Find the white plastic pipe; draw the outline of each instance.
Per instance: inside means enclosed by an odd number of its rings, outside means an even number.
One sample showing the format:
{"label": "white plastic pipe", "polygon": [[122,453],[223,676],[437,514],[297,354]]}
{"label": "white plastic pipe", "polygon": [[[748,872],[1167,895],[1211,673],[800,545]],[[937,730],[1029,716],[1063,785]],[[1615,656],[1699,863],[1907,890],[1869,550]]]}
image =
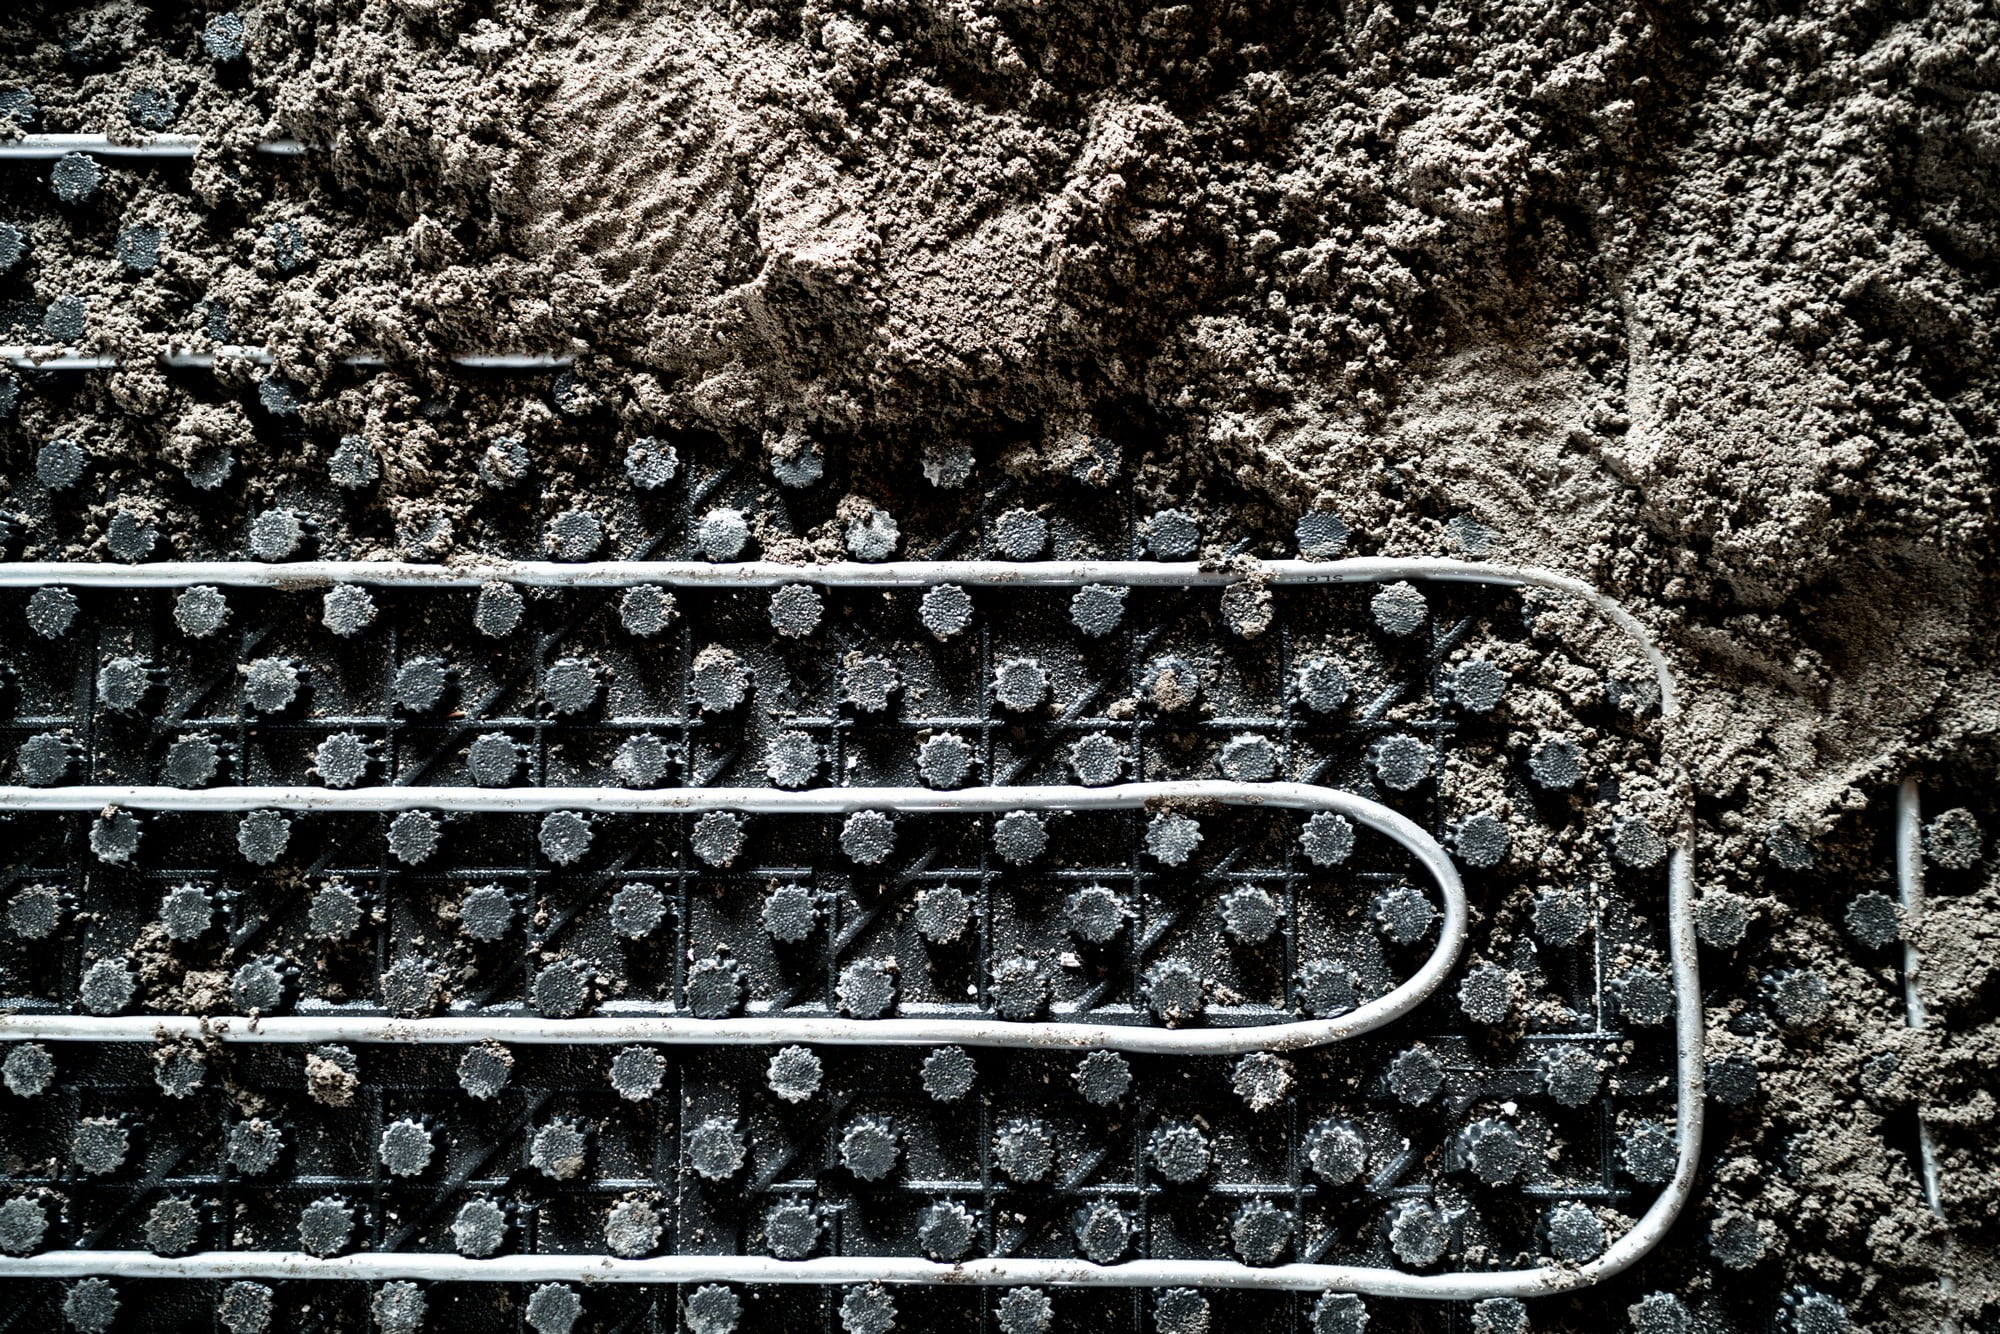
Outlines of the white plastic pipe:
{"label": "white plastic pipe", "polygon": [[[101,134],[79,133],[28,134],[16,140],[0,141],[0,160],[48,160],[79,152],[115,159],[189,159],[197,156],[203,142],[201,136],[184,134],[161,134],[117,139]],[[309,147],[297,139],[280,138],[258,142],[253,151],[270,156],[302,156]]]}
{"label": "white plastic pipe", "polygon": [[199,135],[171,134],[140,136],[119,140],[100,134],[78,133],[28,134],[13,140],[0,141],[0,160],[42,160],[59,158],[73,152],[82,152],[101,157],[132,159],[186,159],[196,156],[202,141]]}
{"label": "white plastic pipe", "polygon": [[[949,1266],[914,1258],[844,1257],[794,1262],[739,1256],[623,1260],[605,1256],[525,1256],[476,1261],[456,1256],[375,1253],[321,1260],[295,1253],[213,1253],[176,1259],[123,1251],[75,1251],[0,1260],[0,1277],[67,1277],[98,1273],[134,1276],[647,1282],[1032,1284],[1154,1287],[1167,1285],[1349,1291],[1378,1296],[1462,1301],[1502,1296],[1530,1298],[1589,1286],[1624,1272],[1650,1251],[1673,1225],[1692,1193],[1705,1123],[1704,1024],[1693,919],[1692,804],[1686,805],[1669,856],[1668,942],[1676,998],[1677,1160],[1675,1176],[1631,1228],[1588,1264],[1419,1276],[1383,1268],[1297,1264],[1259,1268],[1226,1261],[1141,1261],[1103,1267],[1076,1260],[986,1259]],[[800,582],[831,586],[1067,586],[1087,583],[1220,586],[1255,577],[1280,585],[1426,580],[1550,588],[1580,597],[1625,632],[1656,672],[1663,718],[1671,724],[1681,709],[1671,667],[1638,620],[1618,603],[1581,580],[1542,568],[1439,558],[1359,558],[1332,562],[1272,561],[1237,571],[1147,562],[909,562],[799,566],[775,564],[487,562],[453,567],[367,562],[274,565],[228,562],[191,562],[128,566],[85,564],[0,564],[0,586],[178,587],[201,583],[273,587],[322,587],[335,582],[470,588],[487,582],[609,587],[659,582],[692,586],[773,586]],[[840,789],[826,794],[764,794],[759,795],[839,800]],[[557,789],[547,810],[573,807]],[[926,802],[957,795],[918,791]],[[861,1021],[877,1033],[883,1024],[920,1021]],[[0,793],[0,809],[24,789]],[[0,1038],[30,1037],[9,1027]],[[34,1022],[19,1015],[0,1024]]]}
{"label": "white plastic pipe", "polygon": [[[0,362],[18,369],[45,371],[84,371],[114,369],[125,363],[114,354],[83,352],[60,345],[0,345]],[[275,355],[266,347],[222,344],[209,351],[168,350],[159,357],[159,364],[171,369],[204,369],[233,361],[263,366],[276,365]],[[573,357],[544,354],[488,354],[449,357],[447,362],[460,368],[517,371],[557,369],[574,365]],[[385,358],[373,355],[356,355],[339,359],[341,365],[358,369],[380,369],[392,364]]]}
{"label": "white plastic pipe", "polygon": [[[1924,1029],[1928,1017],[1918,981],[1923,957],[1914,936],[1923,914],[1924,900],[1920,790],[1915,779],[1905,779],[1898,788],[1895,831],[1896,866],[1898,895],[1905,919],[1902,968],[1907,1027]],[[1935,1145],[1929,1126],[1920,1116],[1918,1122],[1921,1173],[1927,1204],[1939,1219],[1945,1218]]]}
{"label": "white plastic pipe", "polygon": [[[1907,1027],[1914,1029],[1926,1028],[1928,1016],[1918,981],[1923,957],[1915,938],[1924,910],[1924,887],[1920,788],[1915,778],[1906,778],[1899,786],[1896,805],[1895,848],[1898,898],[1905,915],[1902,968]],[[1917,1120],[1920,1177],[1928,1208],[1941,1223],[1947,1222],[1935,1136],[1920,1110]],[[1955,1291],[1955,1276],[1947,1269],[1939,1274],[1939,1290],[1947,1295]],[[1959,1325],[1948,1317],[1940,1322],[1939,1334],[1957,1334]],[[1954,1257],[1955,1245],[1947,1233],[1944,1247],[1948,1265]]]}
{"label": "white plastic pipe", "polygon": [[210,1252],[175,1258],[125,1251],[56,1251],[26,1258],[0,1258],[0,1277],[54,1279],[106,1274],[132,1278],[391,1280],[478,1282],[865,1284],[1041,1285],[1110,1288],[1179,1286],[1286,1291],[1346,1291],[1389,1298],[1469,1300],[1493,1296],[1536,1297],[1592,1285],[1626,1268],[1607,1255],[1586,1265],[1471,1274],[1424,1275],[1367,1266],[1300,1264],[1255,1267],[1231,1261],[1141,1260],[1102,1266],[1078,1259],[988,1258],[946,1264],[913,1257],[826,1257],[797,1261],[738,1255],[678,1255],[626,1260],[605,1255],[518,1255],[479,1260],[453,1254],[369,1252],[322,1259],[297,1252]]}
{"label": "white plastic pipe", "polygon": [[1679,710],[1678,691],[1667,662],[1638,621],[1620,604],[1579,579],[1537,567],[1437,558],[1352,558],[1338,561],[1270,560],[1217,569],[1195,563],[1098,560],[1033,562],[957,561],[833,562],[808,566],[771,561],[724,563],[648,561],[579,562],[471,560],[446,566],[392,561],[231,562],[227,561],[159,562],[130,565],[58,562],[0,563],[0,586],[177,587],[198,584],[267,587],[316,587],[345,582],[382,586],[469,588],[492,582],[565,587],[618,587],[654,583],[682,586],[767,587],[801,582],[829,587],[924,587],[944,583],[989,587],[1075,586],[1092,583],[1132,586],[1223,586],[1257,579],[1282,587],[1410,580],[1547,588],[1580,597],[1629,636],[1653,668],[1661,691],[1662,716],[1671,719]]}
{"label": "white plastic pipe", "polygon": [[1671,855],[1671,955],[1677,990],[1678,1106],[1676,1175],[1642,1216],[1598,1258],[1584,1264],[1426,1275],[1368,1266],[1301,1264],[1255,1267],[1231,1261],[1145,1260],[1102,1266],[1075,1259],[977,1259],[951,1266],[911,1257],[833,1257],[788,1262],[766,1257],[679,1255],[632,1261],[603,1255],[519,1255],[480,1260],[445,1254],[372,1252],[322,1259],[295,1252],[212,1252],[176,1258],[126,1251],[57,1251],[29,1257],[0,1257],[0,1278],[61,1279],[101,1274],[135,1278],[419,1280],[451,1282],[558,1282],[1039,1285],[1109,1287],[1192,1287],[1347,1291],[1380,1297],[1464,1301],[1495,1297],[1531,1298],[1588,1287],[1622,1273],[1648,1253],[1674,1224],[1692,1190],[1698,1164],[1703,1108],[1702,1008],[1694,961],[1690,847],[1684,834]]}
{"label": "white plastic pipe", "polygon": [[85,371],[114,369],[123,363],[117,356],[107,353],[89,353],[58,346],[36,347],[22,345],[0,346],[0,362],[18,369],[58,371]]}
{"label": "white plastic pipe", "polygon": [[349,789],[240,787],[190,791],[168,787],[0,788],[0,810],[93,811],[110,806],[151,811],[242,812],[259,809],[361,813],[415,810],[532,814],[563,810],[659,814],[734,811],[787,815],[844,814],[867,810],[919,813],[1146,809],[1168,803],[1203,803],[1336,813],[1392,839],[1416,856],[1437,886],[1444,905],[1438,942],[1419,970],[1397,988],[1338,1017],[1255,1026],[1173,1029],[1116,1024],[941,1018],[863,1019],[778,1016],[707,1019],[641,1016],[551,1020],[531,1015],[418,1019],[309,1015],[231,1021],[187,1016],[110,1016],[19,1014],[0,1017],[0,1040],[144,1041],[165,1033],[243,1042],[319,1043],[328,1041],[462,1043],[489,1039],[513,1043],[923,1044],[1114,1049],[1155,1054],[1214,1055],[1322,1046],[1373,1030],[1411,1013],[1441,983],[1457,961],[1468,929],[1464,887],[1447,853],[1427,832],[1398,812],[1347,792],[1293,783],[1243,783],[1218,780],[1130,784],[1112,787],[992,787],[943,792],[920,788],[833,788],[791,792],[768,789],[515,789],[380,787]]}

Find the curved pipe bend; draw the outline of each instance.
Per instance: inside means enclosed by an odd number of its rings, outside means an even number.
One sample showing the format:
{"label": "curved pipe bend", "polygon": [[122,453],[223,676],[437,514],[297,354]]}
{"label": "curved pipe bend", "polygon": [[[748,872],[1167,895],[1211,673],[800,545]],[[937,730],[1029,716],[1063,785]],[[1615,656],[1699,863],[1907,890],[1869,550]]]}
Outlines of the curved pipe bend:
{"label": "curved pipe bend", "polygon": [[1389,992],[1337,1017],[1256,1026],[1167,1029],[1117,1024],[936,1018],[930,1019],[600,1017],[554,1020],[531,1016],[406,1019],[309,1015],[231,1021],[185,1016],[94,1016],[19,1014],[0,1018],[0,1040],[143,1041],[164,1033],[214,1036],[224,1041],[310,1043],[335,1041],[453,1043],[487,1040],[527,1043],[690,1043],[748,1045],[811,1043],[850,1045],[953,1043],[1001,1047],[1101,1048],[1167,1055],[1224,1055],[1325,1045],[1371,1031],[1409,1014],[1439,986],[1458,960],[1469,926],[1464,886],[1447,853],[1425,830],[1394,810],[1347,792],[1301,784],[1189,781],[1128,784],[1102,788],[1047,786],[977,788],[946,792],[917,788],[838,788],[791,792],[763,789],[513,789],[382,787],[357,789],[93,787],[0,790],[0,808],[81,812],[113,805],[136,810],[239,812],[261,809],[382,813],[417,809],[527,814],[564,810],[661,814],[727,811],[799,815],[881,810],[925,813],[1143,809],[1169,803],[1204,803],[1338,813],[1393,840],[1414,855],[1438,888],[1443,908],[1438,942],[1416,973]]}

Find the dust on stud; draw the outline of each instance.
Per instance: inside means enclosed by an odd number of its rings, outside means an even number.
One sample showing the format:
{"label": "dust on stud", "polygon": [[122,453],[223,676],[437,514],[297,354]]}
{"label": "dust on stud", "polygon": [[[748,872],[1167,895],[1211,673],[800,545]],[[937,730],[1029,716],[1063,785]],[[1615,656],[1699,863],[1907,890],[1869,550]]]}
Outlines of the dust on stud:
{"label": "dust on stud", "polygon": [[940,584],[927,589],[920,602],[918,616],[922,627],[939,640],[950,640],[965,632],[973,622],[974,608],[971,598],[964,588],[953,584]]}
{"label": "dust on stud", "polygon": [[876,507],[868,506],[849,520],[846,530],[845,543],[848,554],[855,560],[866,563],[878,563],[886,561],[893,555],[901,537],[898,525],[888,512]]}
{"label": "dust on stud", "polygon": [[782,637],[797,639],[811,635],[819,628],[824,610],[824,598],[817,588],[803,583],[782,586],[771,594],[768,615],[771,626]]}

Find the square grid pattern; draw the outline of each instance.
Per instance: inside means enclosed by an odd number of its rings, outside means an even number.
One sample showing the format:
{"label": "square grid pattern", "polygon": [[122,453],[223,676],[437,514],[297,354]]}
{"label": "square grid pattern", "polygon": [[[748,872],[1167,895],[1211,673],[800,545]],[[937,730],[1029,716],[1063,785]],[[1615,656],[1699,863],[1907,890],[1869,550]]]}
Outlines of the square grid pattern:
{"label": "square grid pattern", "polygon": [[[15,1178],[69,1199],[62,1243],[144,1247],[142,1219],[164,1193],[200,1198],[214,1246],[281,1246],[306,1201],[335,1193],[357,1205],[357,1246],[450,1250],[449,1219],[475,1194],[511,1202],[511,1250],[594,1253],[612,1202],[644,1197],[663,1217],[661,1251],[762,1253],[771,1202],[806,1199],[822,1214],[821,1254],[913,1254],[922,1209],[959,1201],[979,1219],[978,1254],[1073,1255],[1076,1212],[1104,1199],[1133,1215],[1135,1256],[1230,1255],[1230,1222],[1246,1200],[1271,1200],[1297,1220],[1287,1258],[1389,1264],[1382,1211],[1399,1198],[1435,1199],[1454,1219],[1453,1247],[1533,1254],[1542,1204],[1578,1198],[1625,1210],[1651,1196],[1620,1171],[1619,1144],[1635,1118],[1671,1116],[1670,1060],[1662,1034],[1618,1028],[1605,961],[1658,933],[1633,910],[1664,896],[1657,877],[1605,865],[1581,943],[1510,957],[1538,1016],[1519,1034],[1468,1021],[1449,986],[1396,1032],[1290,1058],[1294,1081],[1274,1108],[1254,1114],[1232,1090],[1233,1062],[1132,1057],[1133,1089],[1109,1108],[1076,1095],[1073,1058],[983,1050],[968,1103],[941,1107],[920,1086],[921,1050],[823,1049],[824,1090],[798,1107],[773,1097],[762,1078],[769,1051],[663,1048],[677,1103],[626,1104],[610,1090],[606,1052],[516,1049],[516,1078],[491,1104],[468,1099],[454,1078],[457,1049],[364,1050],[357,1102],[339,1111],[304,1098],[298,1050],[230,1047],[213,1058],[287,1118],[300,1146],[273,1183],[237,1180],[218,1154],[222,1129],[242,1110],[213,1077],[185,1103],[163,1100],[141,1048],[60,1049],[57,1087],[32,1106],[50,1175]],[[317,622],[318,594],[231,591],[232,624],[200,645],[174,631],[171,593],[84,593],[77,627],[61,640],[20,642],[14,699],[0,721],[11,742],[66,731],[82,752],[71,781],[156,781],[171,741],[198,731],[234,745],[223,781],[309,783],[317,743],[342,730],[373,742],[377,782],[463,783],[465,743],[486,731],[514,737],[526,758],[517,783],[613,783],[617,745],[643,731],[671,741],[681,759],[668,783],[758,787],[776,734],[806,732],[826,758],[815,782],[918,785],[917,747],[943,731],[965,736],[979,763],[971,782],[1069,783],[1068,747],[1086,735],[1116,737],[1130,778],[1212,777],[1232,737],[1269,737],[1280,776],[1374,795],[1444,835],[1456,812],[1437,780],[1455,749],[1491,759],[1505,730],[1442,704],[1437,676],[1462,643],[1512,632],[1511,594],[1474,588],[1434,592],[1432,628],[1414,645],[1370,633],[1365,589],[1275,590],[1272,629],[1243,641],[1217,624],[1215,590],[1133,590],[1117,634],[1092,643],[1067,624],[1069,590],[977,591],[973,629],[945,643],[920,629],[916,592],[829,592],[826,624],[801,645],[772,645],[764,592],[678,592],[680,616],[662,639],[639,644],[619,628],[615,593],[531,594],[523,629],[497,642],[469,631],[474,594],[375,591],[379,618],[358,642],[335,641]],[[464,1000],[518,1010],[549,952],[584,958],[625,992],[603,1002],[611,1012],[678,1010],[688,963],[724,947],[749,969],[751,1007],[825,1013],[847,962],[894,956],[911,1013],[989,1007],[994,966],[1013,952],[1090,955],[1088,968],[1055,967],[1057,1012],[1145,1022],[1136,983],[1148,960],[1184,957],[1238,995],[1208,1022],[1267,1021],[1298,1009],[1300,959],[1336,952],[1374,992],[1399,959],[1370,926],[1369,897],[1407,874],[1365,838],[1353,863],[1331,874],[1305,865],[1285,819],[1210,812],[1191,866],[1167,869],[1145,853],[1143,815],[1057,818],[1045,856],[1020,869],[993,856],[990,819],[906,817],[883,873],[858,868],[836,848],[836,821],[759,819],[743,864],[719,869],[689,855],[686,817],[602,818],[584,863],[551,866],[527,818],[462,817],[433,862],[411,868],[386,855],[382,818],[296,815],[280,877],[244,864],[230,817],[154,815],[135,867],[105,868],[87,853],[88,816],[13,816],[23,855],[0,880],[61,885],[97,916],[66,930],[58,950],[6,941],[6,994],[68,1009],[86,952],[133,948],[165,886],[196,879],[220,887],[220,930],[195,949],[209,968],[276,951],[333,985],[304,1004],[370,1007],[380,966],[414,951],[451,963]],[[1533,1166],[1513,1185],[1486,1189],[1463,1175],[1458,1129],[1510,1100]],[[113,1106],[143,1121],[144,1167],[89,1181],[66,1164],[68,1127]],[[1078,950],[1052,909],[1069,889],[1094,882],[1119,888],[1135,914],[1112,954]],[[303,929],[307,895],[334,881],[360,888],[379,917],[373,938],[328,951]],[[1577,1047],[1630,1053],[1585,1106],[1559,1107],[1544,1095],[1540,1053]],[[446,911],[470,885],[512,888],[530,922],[490,949],[458,939]],[[137,720],[108,714],[96,697],[97,667],[114,654],[144,656],[164,669],[154,707]],[[1316,1178],[1303,1150],[1311,1126],[1336,1115],[1365,1131],[1369,1171],[1343,1188]],[[301,707],[260,718],[240,705],[240,667],[280,653],[311,668]],[[389,699],[397,667],[425,653],[450,657],[458,676],[449,716],[411,716]],[[595,1128],[586,1178],[558,1184],[529,1164],[532,1129],[559,1115]],[[719,1188],[688,1169],[685,1135],[708,1116],[736,1120],[748,1146],[745,1173]],[[389,1120],[426,1117],[448,1159],[414,1182],[386,1178],[374,1146]],[[1204,708],[1180,716],[1120,707],[1166,653],[1202,668]],[[812,886],[825,916],[807,949],[787,952],[760,929],[763,894],[788,882]],[[1014,1183],[993,1161],[998,1128],[1026,1117],[1050,1130],[1058,1164],[1045,1183]],[[1238,886],[1267,888],[1286,908],[1279,933],[1254,949],[1225,938],[1212,905]],[[1147,1145],[1167,1120],[1203,1126],[1213,1170],[1191,1187],[1159,1181]],[[1434,749],[1433,779],[1404,794],[1377,789],[1367,748],[1392,732],[1423,737]],[[671,910],[657,940],[620,944],[603,915],[609,894],[633,882],[660,886]],[[861,1116],[897,1127],[900,1162],[885,1180],[865,1182],[841,1165],[840,1135]],[[976,917],[963,947],[939,947],[914,931],[910,900],[939,885],[962,889]],[[692,694],[695,659],[717,643],[737,653],[752,681],[745,705],[705,712]],[[1444,1090],[1419,1106],[1394,1096],[1381,1073],[1414,1035],[1444,1058]],[[841,676],[852,655],[875,653],[896,665],[901,691],[879,715],[842,703]],[[1049,670],[1051,704],[1029,715],[995,706],[995,667],[1023,654]],[[604,671],[602,700],[573,718],[548,707],[550,665],[578,654]],[[1338,714],[1305,709],[1292,686],[1303,654],[1340,659],[1354,687]],[[1147,1327],[1150,1294],[1062,1292],[1060,1316]],[[606,1291],[589,1298],[615,1327],[672,1327],[673,1294]],[[899,1292],[903,1319],[991,1319],[996,1293]],[[840,1328],[829,1294],[775,1289],[752,1293],[753,1311]],[[493,1301],[462,1293],[432,1310],[468,1327],[514,1327]],[[1212,1294],[1272,1327],[1308,1309],[1294,1297]],[[1504,898],[1515,880],[1493,872],[1467,876],[1475,904]],[[5,593],[0,615],[20,624],[22,595]],[[159,1285],[169,1307],[192,1285]]]}

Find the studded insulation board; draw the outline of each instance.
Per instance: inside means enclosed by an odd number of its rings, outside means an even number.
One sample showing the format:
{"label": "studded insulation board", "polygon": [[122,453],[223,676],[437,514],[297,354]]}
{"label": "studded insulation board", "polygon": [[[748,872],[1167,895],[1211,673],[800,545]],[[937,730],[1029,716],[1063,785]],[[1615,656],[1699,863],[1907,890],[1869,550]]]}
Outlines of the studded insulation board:
{"label": "studded insulation board", "polygon": [[[1358,1328],[1367,1295],[1468,1299],[1500,1330],[1524,1297],[1597,1282],[1641,1256],[1669,1225],[1693,1177],[1702,1075],[1679,775],[1660,748],[1673,685],[1631,620],[1562,576],[1466,562],[1308,559],[1199,566],[1172,510],[1143,523],[984,504],[957,532],[905,537],[881,510],[846,516],[846,563],[751,562],[733,476],[634,447],[625,491],[458,565],[353,561],[338,497],[303,496],[251,516],[190,515],[169,563],[138,514],[103,526],[104,563],[0,564],[0,624],[7,625],[4,990],[11,1180],[0,1218],[0,1274],[28,1282],[21,1310],[137,1302],[235,1330],[368,1316],[385,1327],[652,1321],[713,1330],[770,1319],[866,1330],[974,1317],[1011,1333],[1093,1320],[1193,1329],[1216,1301],[1323,1330]],[[87,463],[45,453],[21,499],[52,551],[69,539],[62,493]],[[368,472],[344,443],[329,459],[337,483]]]}

